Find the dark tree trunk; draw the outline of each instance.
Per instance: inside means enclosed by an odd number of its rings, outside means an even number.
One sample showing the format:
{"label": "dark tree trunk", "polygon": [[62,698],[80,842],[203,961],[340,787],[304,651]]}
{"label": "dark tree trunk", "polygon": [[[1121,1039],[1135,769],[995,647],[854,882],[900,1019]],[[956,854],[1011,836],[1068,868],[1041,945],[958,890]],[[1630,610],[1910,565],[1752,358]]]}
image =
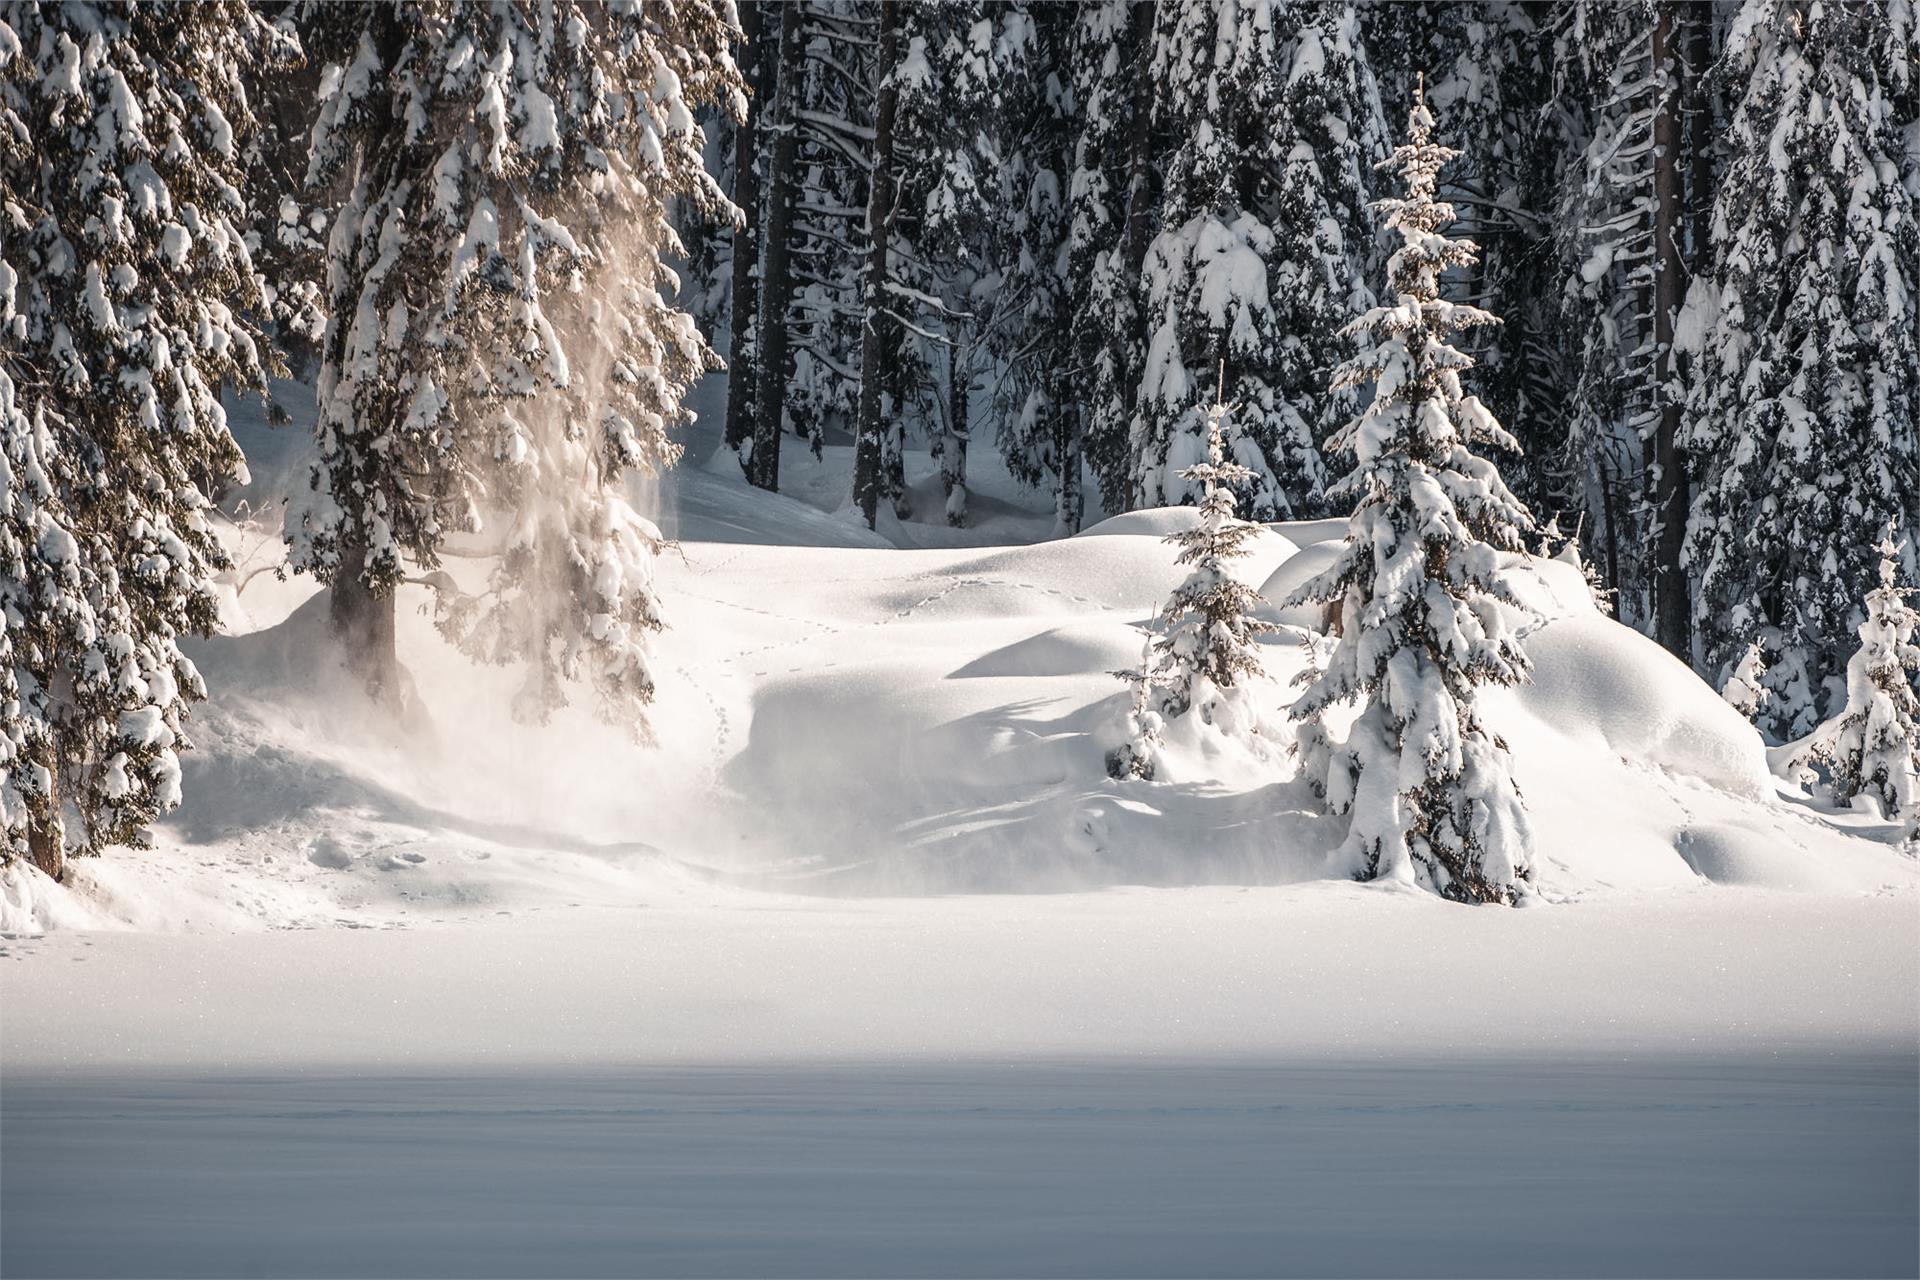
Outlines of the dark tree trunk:
{"label": "dark tree trunk", "polygon": [[1711,210],[1714,198],[1713,115],[1707,75],[1711,62],[1712,5],[1693,4],[1687,10],[1688,113],[1690,120],[1689,146],[1691,169],[1689,180],[1690,269],[1695,276],[1704,273],[1709,266]]}
{"label": "dark tree trunk", "polygon": [[1136,279],[1143,265],[1151,227],[1152,124],[1153,108],[1150,92],[1155,4],[1135,3],[1132,12],[1137,44],[1136,101],[1129,141],[1127,218],[1123,246],[1128,279]]}
{"label": "dark tree trunk", "polygon": [[967,361],[957,344],[947,347],[948,369],[948,435],[942,460],[942,478],[947,500],[946,513],[949,524],[958,527],[966,525],[968,496],[966,485],[967,455],[970,428],[966,369]]}
{"label": "dark tree trunk", "polygon": [[1072,536],[1080,531],[1084,517],[1084,503],[1081,482],[1083,448],[1082,444],[1081,407],[1077,404],[1062,404],[1056,399],[1054,407],[1058,415],[1056,428],[1059,439],[1059,473],[1056,494],[1056,537]]}
{"label": "dark tree trunk", "polygon": [[898,0],[880,0],[877,61],[880,84],[876,105],[867,226],[869,245],[863,292],[861,366],[855,446],[854,497],[870,529],[876,526],[878,505],[882,492],[890,487],[886,454],[887,425],[882,420],[882,384],[886,376],[893,324],[888,314],[889,245],[894,213],[893,127],[897,104],[897,89],[894,77],[898,61]]}
{"label": "dark tree trunk", "polygon": [[395,600],[393,592],[375,592],[365,580],[366,548],[357,545],[345,548],[331,585],[329,601],[330,622],[335,637],[344,650],[349,668],[362,678],[371,697],[398,712],[406,712],[395,647]]}
{"label": "dark tree trunk", "polygon": [[29,814],[28,837],[28,853],[33,865],[57,882],[63,878],[65,865],[64,839],[59,820],[61,804],[62,770],[57,750],[56,757],[49,767],[48,817],[44,819]]}
{"label": "dark tree trunk", "polygon": [[803,50],[803,7],[797,3],[782,4],[777,66],[766,75],[770,84],[777,75],[775,99],[760,117],[773,140],[769,161],[765,232],[760,238],[759,317],[756,351],[756,398],[752,427],[752,445],[747,467],[748,482],[770,491],[778,489],[780,440],[784,415],[789,353],[788,313],[791,293],[790,239],[797,185],[798,141],[794,117]]}
{"label": "dark tree trunk", "polygon": [[746,117],[735,126],[733,198],[743,218],[733,231],[728,389],[724,433],[726,446],[736,451],[752,436],[757,363],[754,346],[758,259],[759,199],[757,131],[767,91],[769,57],[762,44],[761,4],[756,0],[744,0],[739,9],[743,33],[742,59],[749,89]]}
{"label": "dark tree trunk", "polygon": [[[398,714],[409,711],[399,679],[394,637],[394,599],[391,591],[380,595],[365,580],[367,546],[356,540],[340,547],[340,560],[329,582],[329,610],[332,633],[343,649],[348,667],[363,679],[370,697]],[[369,21],[369,31],[381,66],[392,69],[404,45],[403,15],[396,5],[377,5]],[[394,105],[381,121],[381,133],[369,147],[369,155],[381,157],[380,163],[392,164],[405,125]],[[343,358],[344,325],[332,331],[327,358],[336,362]],[[365,497],[358,515],[365,517],[372,497]],[[398,102],[390,97],[375,96],[375,101]]]}
{"label": "dark tree trunk", "polygon": [[1684,461],[1677,444],[1682,409],[1674,392],[1674,326],[1685,292],[1680,239],[1683,233],[1681,106],[1683,63],[1678,56],[1675,26],[1679,4],[1666,0],[1658,6],[1652,41],[1652,54],[1659,94],[1652,126],[1654,149],[1654,256],[1653,307],[1657,420],[1654,432],[1651,505],[1657,531],[1653,580],[1655,639],[1683,661],[1691,663],[1690,600],[1682,557],[1689,500]]}
{"label": "dark tree trunk", "polygon": [[1618,483],[1613,474],[1613,469],[1602,456],[1601,466],[1602,509],[1605,521],[1604,540],[1604,551],[1606,562],[1606,579],[1609,586],[1614,589],[1616,602],[1619,598],[1620,579],[1619,550],[1619,517],[1617,509]]}

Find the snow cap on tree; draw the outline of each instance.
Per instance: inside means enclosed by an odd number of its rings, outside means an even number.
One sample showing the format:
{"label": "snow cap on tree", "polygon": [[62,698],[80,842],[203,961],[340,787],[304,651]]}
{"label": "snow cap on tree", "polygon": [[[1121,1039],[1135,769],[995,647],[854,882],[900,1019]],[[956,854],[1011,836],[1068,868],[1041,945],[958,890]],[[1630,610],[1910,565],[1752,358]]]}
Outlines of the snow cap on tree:
{"label": "snow cap on tree", "polygon": [[[1336,563],[1297,590],[1286,606],[1336,601],[1338,640],[1323,669],[1309,672],[1292,715],[1310,724],[1301,744],[1305,770],[1336,812],[1351,815],[1347,845],[1358,877],[1408,880],[1457,901],[1515,902],[1531,877],[1530,828],[1503,743],[1482,725],[1475,703],[1479,686],[1522,682],[1530,670],[1509,616],[1522,606],[1500,576],[1503,553],[1518,552],[1532,519],[1473,443],[1514,449],[1512,438],[1459,381],[1473,361],[1448,343],[1449,336],[1495,318],[1439,296],[1442,272],[1474,261],[1474,245],[1444,236],[1453,210],[1435,198],[1437,174],[1455,152],[1432,141],[1433,116],[1418,96],[1409,118],[1409,138],[1383,166],[1402,175],[1408,194],[1376,203],[1401,241],[1388,266],[1392,303],[1371,308],[1348,328],[1364,347],[1337,375],[1337,386],[1374,388],[1372,403],[1328,442],[1357,463],[1331,496],[1356,501],[1345,545]],[[1322,718],[1332,706],[1358,701],[1362,707],[1344,742],[1333,742]]]}
{"label": "snow cap on tree", "polygon": [[1761,644],[1757,640],[1750,642],[1741,660],[1722,688],[1722,698],[1749,720],[1753,719],[1769,700],[1770,695],[1764,681],[1766,665]]}

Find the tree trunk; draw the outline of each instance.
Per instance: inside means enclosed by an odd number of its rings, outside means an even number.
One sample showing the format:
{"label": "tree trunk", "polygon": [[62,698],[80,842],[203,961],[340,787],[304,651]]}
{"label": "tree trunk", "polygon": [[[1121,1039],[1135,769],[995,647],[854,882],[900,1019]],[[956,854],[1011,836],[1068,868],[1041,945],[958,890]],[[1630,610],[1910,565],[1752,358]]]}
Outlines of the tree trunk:
{"label": "tree trunk", "polygon": [[960,527],[966,525],[968,497],[966,483],[967,449],[969,441],[968,392],[966,371],[967,361],[956,344],[947,347],[948,369],[948,436],[944,446],[942,460],[942,477],[947,499],[946,515],[949,525]]}
{"label": "tree trunk", "polygon": [[869,245],[863,292],[861,366],[855,446],[854,497],[870,529],[876,526],[879,497],[889,484],[885,454],[886,426],[882,420],[882,387],[892,343],[887,340],[894,325],[888,316],[889,246],[894,210],[893,127],[897,104],[898,0],[880,0],[877,61],[880,83],[876,105],[867,226]]}
{"label": "tree trunk", "polygon": [[1151,222],[1151,176],[1152,98],[1150,93],[1155,4],[1135,3],[1132,10],[1137,45],[1136,100],[1129,143],[1129,171],[1126,224],[1123,246],[1127,280],[1137,279],[1144,262]]}
{"label": "tree trunk", "polygon": [[345,548],[330,588],[329,608],[332,631],[345,652],[348,668],[362,678],[370,696],[397,712],[405,712],[395,644],[395,600],[393,592],[378,593],[365,581],[366,548],[356,545]]}
{"label": "tree trunk", "polygon": [[1707,74],[1711,61],[1712,6],[1698,3],[1687,10],[1689,143],[1691,170],[1689,182],[1690,270],[1697,276],[1707,271],[1711,250],[1710,227],[1714,190],[1713,140],[1714,124]]}
{"label": "tree trunk", "polygon": [[794,116],[804,43],[803,8],[798,2],[782,5],[777,67],[768,72],[768,81],[778,76],[775,100],[761,117],[773,139],[769,162],[765,233],[760,237],[759,318],[757,341],[756,399],[747,476],[751,484],[772,491],[778,488],[781,435],[788,375],[789,343],[788,314],[791,292],[790,241],[797,182],[798,139]]}
{"label": "tree trunk", "polygon": [[1059,442],[1058,464],[1059,472],[1056,493],[1056,522],[1054,537],[1068,537],[1080,532],[1084,516],[1084,507],[1081,483],[1082,449],[1081,407],[1077,404],[1062,405],[1056,400],[1054,404]]}
{"label": "tree trunk", "polygon": [[766,94],[768,58],[761,44],[761,7],[757,0],[744,0],[739,9],[743,33],[742,60],[749,89],[746,117],[735,126],[733,198],[743,218],[733,231],[729,365],[724,437],[727,448],[737,451],[752,437],[755,382],[754,322],[758,296],[757,287],[759,210],[757,130]]}
{"label": "tree trunk", "polygon": [[1675,321],[1685,293],[1680,238],[1683,231],[1681,116],[1682,64],[1675,43],[1677,0],[1664,0],[1658,7],[1651,46],[1658,95],[1652,127],[1654,148],[1654,324],[1657,421],[1655,429],[1650,501],[1657,530],[1653,582],[1655,639],[1677,657],[1691,665],[1690,602],[1682,555],[1689,502],[1685,463],[1677,445],[1682,410],[1676,393],[1673,343]]}
{"label": "tree trunk", "polygon": [[30,862],[55,881],[63,880],[65,865],[64,837],[59,819],[61,804],[61,768],[58,750],[49,768],[48,818],[43,821],[29,813],[28,847]]}
{"label": "tree trunk", "polygon": [[1616,502],[1618,485],[1604,456],[1600,461],[1602,505],[1605,522],[1604,541],[1607,584],[1615,590],[1616,613],[1620,597],[1619,532],[1619,519]]}

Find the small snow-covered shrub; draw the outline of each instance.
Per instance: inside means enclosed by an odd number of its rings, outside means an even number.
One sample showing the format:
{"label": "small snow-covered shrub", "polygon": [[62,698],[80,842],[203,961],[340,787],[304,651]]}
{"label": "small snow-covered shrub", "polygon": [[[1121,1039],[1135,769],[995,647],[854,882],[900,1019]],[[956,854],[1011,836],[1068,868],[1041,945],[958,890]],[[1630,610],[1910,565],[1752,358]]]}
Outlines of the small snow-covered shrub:
{"label": "small snow-covered shrub", "polygon": [[1920,704],[1916,698],[1911,673],[1920,667],[1920,647],[1913,642],[1920,615],[1906,600],[1911,588],[1898,584],[1898,553],[1890,532],[1880,545],[1879,586],[1866,596],[1866,616],[1858,628],[1860,644],[1847,667],[1847,702],[1841,712],[1815,729],[1799,756],[1825,768],[1833,800],[1844,805],[1865,796],[1876,802],[1883,814],[1903,820],[1909,840],[1920,834]]}

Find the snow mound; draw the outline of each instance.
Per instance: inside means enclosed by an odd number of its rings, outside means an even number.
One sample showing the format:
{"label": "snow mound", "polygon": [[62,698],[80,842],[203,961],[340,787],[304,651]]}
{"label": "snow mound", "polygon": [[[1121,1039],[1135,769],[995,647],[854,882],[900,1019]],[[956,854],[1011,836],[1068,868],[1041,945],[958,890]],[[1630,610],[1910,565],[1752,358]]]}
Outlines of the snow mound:
{"label": "snow mound", "polygon": [[[662,478],[658,499],[683,541],[659,566],[671,626],[655,647],[657,748],[646,750],[576,706],[540,727],[510,721],[516,672],[470,666],[437,637],[418,588],[404,588],[397,621],[423,712],[404,730],[373,716],[333,655],[312,583],[261,577],[237,587],[231,607],[247,631],[193,648],[214,695],[194,722],[185,806],[157,831],[157,849],[80,862],[66,888],[20,873],[0,893],[0,926],[230,929],[434,923],[586,903],[632,906],[902,895],[1084,891],[1122,886],[1279,885],[1334,877],[1343,827],[1293,775],[1288,708],[1311,650],[1317,611],[1284,611],[1293,628],[1262,645],[1267,677],[1247,691],[1260,736],[1231,742],[1191,718],[1170,726],[1157,781],[1111,780],[1104,769],[1130,696],[1114,672],[1137,663],[1149,621],[1181,573],[1163,536],[1193,523],[1190,508],[1128,513],[1071,540],[902,550],[808,502],[748,492],[721,460]],[[1599,615],[1572,566],[1514,557],[1508,578],[1527,606],[1533,684],[1485,694],[1487,722],[1508,742],[1538,836],[1537,884],[1548,901],[1714,883],[1851,894],[1914,881],[1913,863],[1855,827],[1775,790],[1754,731],[1684,667],[1639,635]],[[1336,554],[1344,521],[1270,525],[1235,571],[1278,599]]]}
{"label": "snow mound", "polygon": [[1146,536],[1160,538],[1192,528],[1197,523],[1198,513],[1196,508],[1184,506],[1143,509],[1116,515],[1084,528],[1077,536],[1084,538],[1119,536],[1127,537]]}
{"label": "snow mound", "polygon": [[1340,554],[1342,543],[1335,541],[1322,541],[1303,546],[1299,553],[1283,561],[1263,582],[1259,590],[1267,603],[1260,616],[1277,625],[1303,627],[1312,630],[1324,629],[1328,615],[1328,607],[1319,603],[1284,607],[1283,602],[1308,581],[1331,567]]}

